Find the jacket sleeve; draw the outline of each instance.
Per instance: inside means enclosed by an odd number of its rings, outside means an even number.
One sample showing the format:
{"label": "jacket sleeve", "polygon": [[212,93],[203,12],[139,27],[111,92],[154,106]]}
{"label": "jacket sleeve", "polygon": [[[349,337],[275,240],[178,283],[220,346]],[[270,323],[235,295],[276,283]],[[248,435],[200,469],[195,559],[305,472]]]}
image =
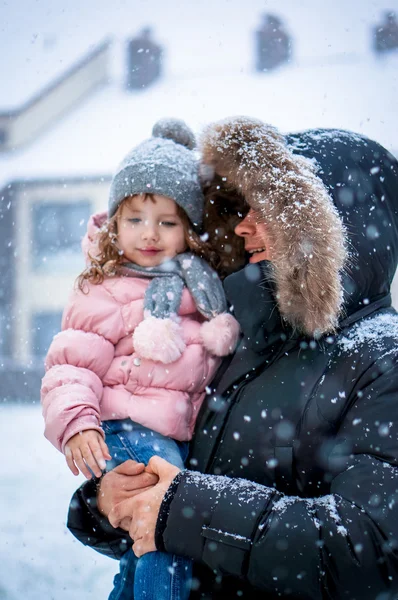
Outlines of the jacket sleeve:
{"label": "jacket sleeve", "polygon": [[89,285],[89,293],[85,294],[78,290],[74,291],[64,312],[61,332],[55,336],[48,352],[45,363],[46,373],[42,381],[41,396],[43,414],[45,421],[45,435],[57,449],[63,452],[66,443],[74,435],[82,430],[95,429],[102,432],[100,425],[100,404],[103,390],[102,379],[114,358],[114,345],[123,334],[123,323],[118,304],[107,290],[101,285]]}
{"label": "jacket sleeve", "polygon": [[396,429],[398,421],[398,376],[395,367],[383,373],[363,388],[345,416],[341,429],[328,450],[328,460],[332,462],[329,473],[333,472],[328,495],[314,498],[288,497],[273,489],[243,480],[183,471],[169,508],[169,512],[163,532],[163,543],[166,551],[190,557],[203,562],[216,572],[243,578],[252,586],[266,593],[305,599],[344,598],[374,598],[398,592],[397,546],[398,542],[398,458]]}
{"label": "jacket sleeve", "polygon": [[116,529],[112,527],[107,519],[98,511],[96,499],[98,479],[91,479],[83,484],[75,493],[72,498],[69,509],[67,521],[67,527],[76,538],[82,543],[91,547],[103,555],[119,560],[124,553],[132,546],[133,542],[126,532],[119,528]]}

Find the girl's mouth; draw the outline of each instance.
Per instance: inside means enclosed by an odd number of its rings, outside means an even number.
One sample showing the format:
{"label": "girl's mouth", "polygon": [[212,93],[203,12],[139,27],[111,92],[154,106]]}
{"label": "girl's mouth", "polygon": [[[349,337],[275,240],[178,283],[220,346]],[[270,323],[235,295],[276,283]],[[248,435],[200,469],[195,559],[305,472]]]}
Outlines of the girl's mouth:
{"label": "girl's mouth", "polygon": [[144,255],[147,256],[154,256],[161,251],[160,249],[152,247],[149,247],[145,248],[140,248],[139,251],[140,252]]}

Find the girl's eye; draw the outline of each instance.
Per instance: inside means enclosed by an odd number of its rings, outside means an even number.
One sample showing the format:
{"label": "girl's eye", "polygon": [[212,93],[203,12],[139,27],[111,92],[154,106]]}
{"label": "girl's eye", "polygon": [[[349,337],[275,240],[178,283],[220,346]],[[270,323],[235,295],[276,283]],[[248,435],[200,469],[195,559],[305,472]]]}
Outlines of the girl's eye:
{"label": "girl's eye", "polygon": [[161,225],[163,225],[167,227],[173,227],[177,225],[177,223],[169,221],[163,221],[162,220]]}
{"label": "girl's eye", "polygon": [[138,218],[131,218],[127,220],[129,221],[129,222],[133,224],[136,224],[140,222],[142,220]]}

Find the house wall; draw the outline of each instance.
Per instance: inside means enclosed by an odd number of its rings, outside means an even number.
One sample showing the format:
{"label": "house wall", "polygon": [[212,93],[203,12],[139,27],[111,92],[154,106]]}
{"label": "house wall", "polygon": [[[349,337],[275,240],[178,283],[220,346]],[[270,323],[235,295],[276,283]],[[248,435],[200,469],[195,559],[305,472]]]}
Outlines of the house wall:
{"label": "house wall", "polygon": [[85,233],[89,214],[105,210],[107,204],[109,180],[102,181],[63,181],[21,186],[15,206],[16,227],[15,232],[14,296],[12,304],[12,319],[13,325],[10,352],[10,357],[20,363],[28,363],[33,360],[41,360],[47,345],[46,340],[51,339],[53,333],[60,328],[60,317],[66,301],[76,278],[85,266],[80,246],[81,239]]}

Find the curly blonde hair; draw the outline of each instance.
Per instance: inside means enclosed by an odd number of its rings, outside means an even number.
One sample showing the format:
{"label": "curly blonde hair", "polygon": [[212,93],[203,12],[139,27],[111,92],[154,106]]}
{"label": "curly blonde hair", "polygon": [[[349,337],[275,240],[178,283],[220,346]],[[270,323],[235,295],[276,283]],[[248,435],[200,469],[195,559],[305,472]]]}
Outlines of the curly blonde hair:
{"label": "curly blonde hair", "polygon": [[[113,277],[118,275],[118,269],[125,261],[123,253],[117,246],[118,228],[118,222],[123,206],[127,203],[131,201],[134,196],[129,196],[122,202],[117,211],[111,218],[107,220],[98,232],[95,240],[99,252],[94,256],[88,252],[89,263],[83,272],[78,276],[77,281],[78,288],[84,293],[84,284],[88,281],[96,285],[102,283],[106,277]],[[219,261],[215,252],[211,247],[211,245],[205,241],[193,230],[193,226],[184,210],[177,204],[177,213],[182,222],[185,235],[185,242],[190,251],[205,260],[217,271]],[[155,201],[153,194],[145,194],[145,199],[149,198],[153,201]]]}

